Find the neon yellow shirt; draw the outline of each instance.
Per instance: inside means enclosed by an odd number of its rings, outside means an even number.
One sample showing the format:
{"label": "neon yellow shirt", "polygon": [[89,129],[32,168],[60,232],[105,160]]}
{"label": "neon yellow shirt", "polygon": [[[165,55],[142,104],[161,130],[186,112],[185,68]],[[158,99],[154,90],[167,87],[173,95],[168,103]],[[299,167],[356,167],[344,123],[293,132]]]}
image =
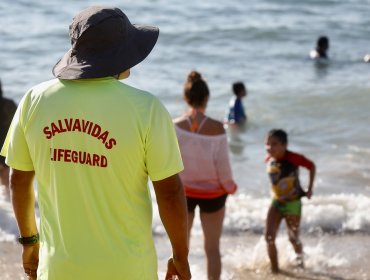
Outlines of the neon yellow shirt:
{"label": "neon yellow shirt", "polygon": [[38,199],[40,214],[40,233],[41,243],[38,276],[39,280],[98,279],[157,279],[157,260],[152,235],[152,206],[148,184],[148,175],[152,181],[164,179],[181,171],[183,167],[174,128],[170,116],[162,104],[152,95],[124,84],[112,78],[68,81],[52,80],[41,84],[31,89],[21,100],[2,150],[2,154],[6,157],[6,163],[13,168],[25,171],[35,170],[38,188]]}

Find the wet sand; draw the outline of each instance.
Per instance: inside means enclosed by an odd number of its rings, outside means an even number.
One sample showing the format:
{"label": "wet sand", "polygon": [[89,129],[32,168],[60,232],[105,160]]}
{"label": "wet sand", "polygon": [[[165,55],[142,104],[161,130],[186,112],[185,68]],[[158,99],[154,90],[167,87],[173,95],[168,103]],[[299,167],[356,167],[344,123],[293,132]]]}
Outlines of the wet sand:
{"label": "wet sand", "polygon": [[[221,280],[263,280],[267,279],[280,280],[370,280],[370,236],[362,234],[344,235],[302,236],[302,240],[305,248],[306,261],[305,270],[297,269],[291,261],[284,255],[287,250],[293,252],[288,241],[278,244],[281,273],[275,275],[270,272],[270,267],[263,238],[259,235],[246,233],[231,237],[223,236],[221,242],[223,271]],[[203,241],[201,235],[191,239],[189,259],[194,280],[206,280],[206,276],[205,260],[203,248]],[[159,242],[157,237],[157,249],[159,257],[159,279],[163,279],[164,274],[161,270],[165,265],[164,253],[170,254],[160,246],[167,242],[163,240]]]}
{"label": "wet sand", "polygon": [[[326,255],[331,255],[335,257],[335,252],[328,252],[328,250],[337,251],[337,254],[352,256],[346,262],[340,265],[335,265],[327,260],[316,258],[316,263],[312,260],[307,262],[305,270],[298,270],[290,264],[284,262],[281,266],[281,273],[275,276],[269,272],[269,264],[265,261],[260,261],[252,263],[247,248],[251,248],[256,247],[256,244],[261,243],[260,237],[256,235],[247,234],[229,238],[224,236],[222,240],[223,262],[223,279],[246,280],[262,280],[266,279],[281,280],[365,280],[370,279],[370,236],[362,234],[330,236],[320,241],[326,243],[324,250],[326,250]],[[21,280],[25,279],[21,266],[21,247],[14,242],[0,242],[0,280]],[[189,258],[194,280],[206,280],[203,248],[201,236],[192,238],[190,257]],[[163,279],[166,262],[167,258],[170,254],[168,241],[162,236],[155,236],[158,255],[159,279]],[[307,247],[314,246],[318,241],[316,237],[304,236],[304,242]]]}
{"label": "wet sand", "polygon": [[0,242],[0,280],[26,280],[26,278],[21,267],[21,248],[18,244],[11,242]]}

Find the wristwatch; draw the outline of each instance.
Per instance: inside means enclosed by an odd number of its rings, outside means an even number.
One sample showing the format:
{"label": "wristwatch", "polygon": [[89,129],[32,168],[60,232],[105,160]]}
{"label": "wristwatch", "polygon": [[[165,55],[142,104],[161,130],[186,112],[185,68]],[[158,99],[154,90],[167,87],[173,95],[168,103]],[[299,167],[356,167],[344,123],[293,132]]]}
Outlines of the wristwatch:
{"label": "wristwatch", "polygon": [[28,237],[21,237],[21,236],[17,239],[20,244],[25,245],[32,245],[38,243],[39,239],[39,233],[35,234],[37,235],[33,235]]}

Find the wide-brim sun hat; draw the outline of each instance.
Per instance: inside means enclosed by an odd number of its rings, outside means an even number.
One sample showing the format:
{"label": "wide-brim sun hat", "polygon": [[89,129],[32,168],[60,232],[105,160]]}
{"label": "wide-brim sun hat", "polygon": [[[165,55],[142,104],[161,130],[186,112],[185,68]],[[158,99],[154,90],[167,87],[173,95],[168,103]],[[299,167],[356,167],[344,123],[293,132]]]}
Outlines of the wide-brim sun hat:
{"label": "wide-brim sun hat", "polygon": [[119,8],[103,6],[92,6],[82,11],[74,17],[69,32],[72,46],[70,50],[57,62],[52,71],[56,78],[69,80],[78,79],[98,78],[118,75],[136,65],[145,59],[152,50],[157,41],[159,33],[159,29],[153,26],[145,25],[132,24],[127,17]]}

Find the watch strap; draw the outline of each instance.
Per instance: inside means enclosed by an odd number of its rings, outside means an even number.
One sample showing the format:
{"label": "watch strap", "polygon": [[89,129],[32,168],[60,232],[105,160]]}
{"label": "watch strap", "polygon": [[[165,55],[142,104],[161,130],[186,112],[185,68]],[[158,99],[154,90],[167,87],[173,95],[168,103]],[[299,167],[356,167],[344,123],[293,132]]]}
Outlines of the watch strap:
{"label": "watch strap", "polygon": [[39,233],[35,234],[37,235],[33,235],[28,237],[18,237],[18,242],[23,245],[31,245],[35,244],[39,242]]}

